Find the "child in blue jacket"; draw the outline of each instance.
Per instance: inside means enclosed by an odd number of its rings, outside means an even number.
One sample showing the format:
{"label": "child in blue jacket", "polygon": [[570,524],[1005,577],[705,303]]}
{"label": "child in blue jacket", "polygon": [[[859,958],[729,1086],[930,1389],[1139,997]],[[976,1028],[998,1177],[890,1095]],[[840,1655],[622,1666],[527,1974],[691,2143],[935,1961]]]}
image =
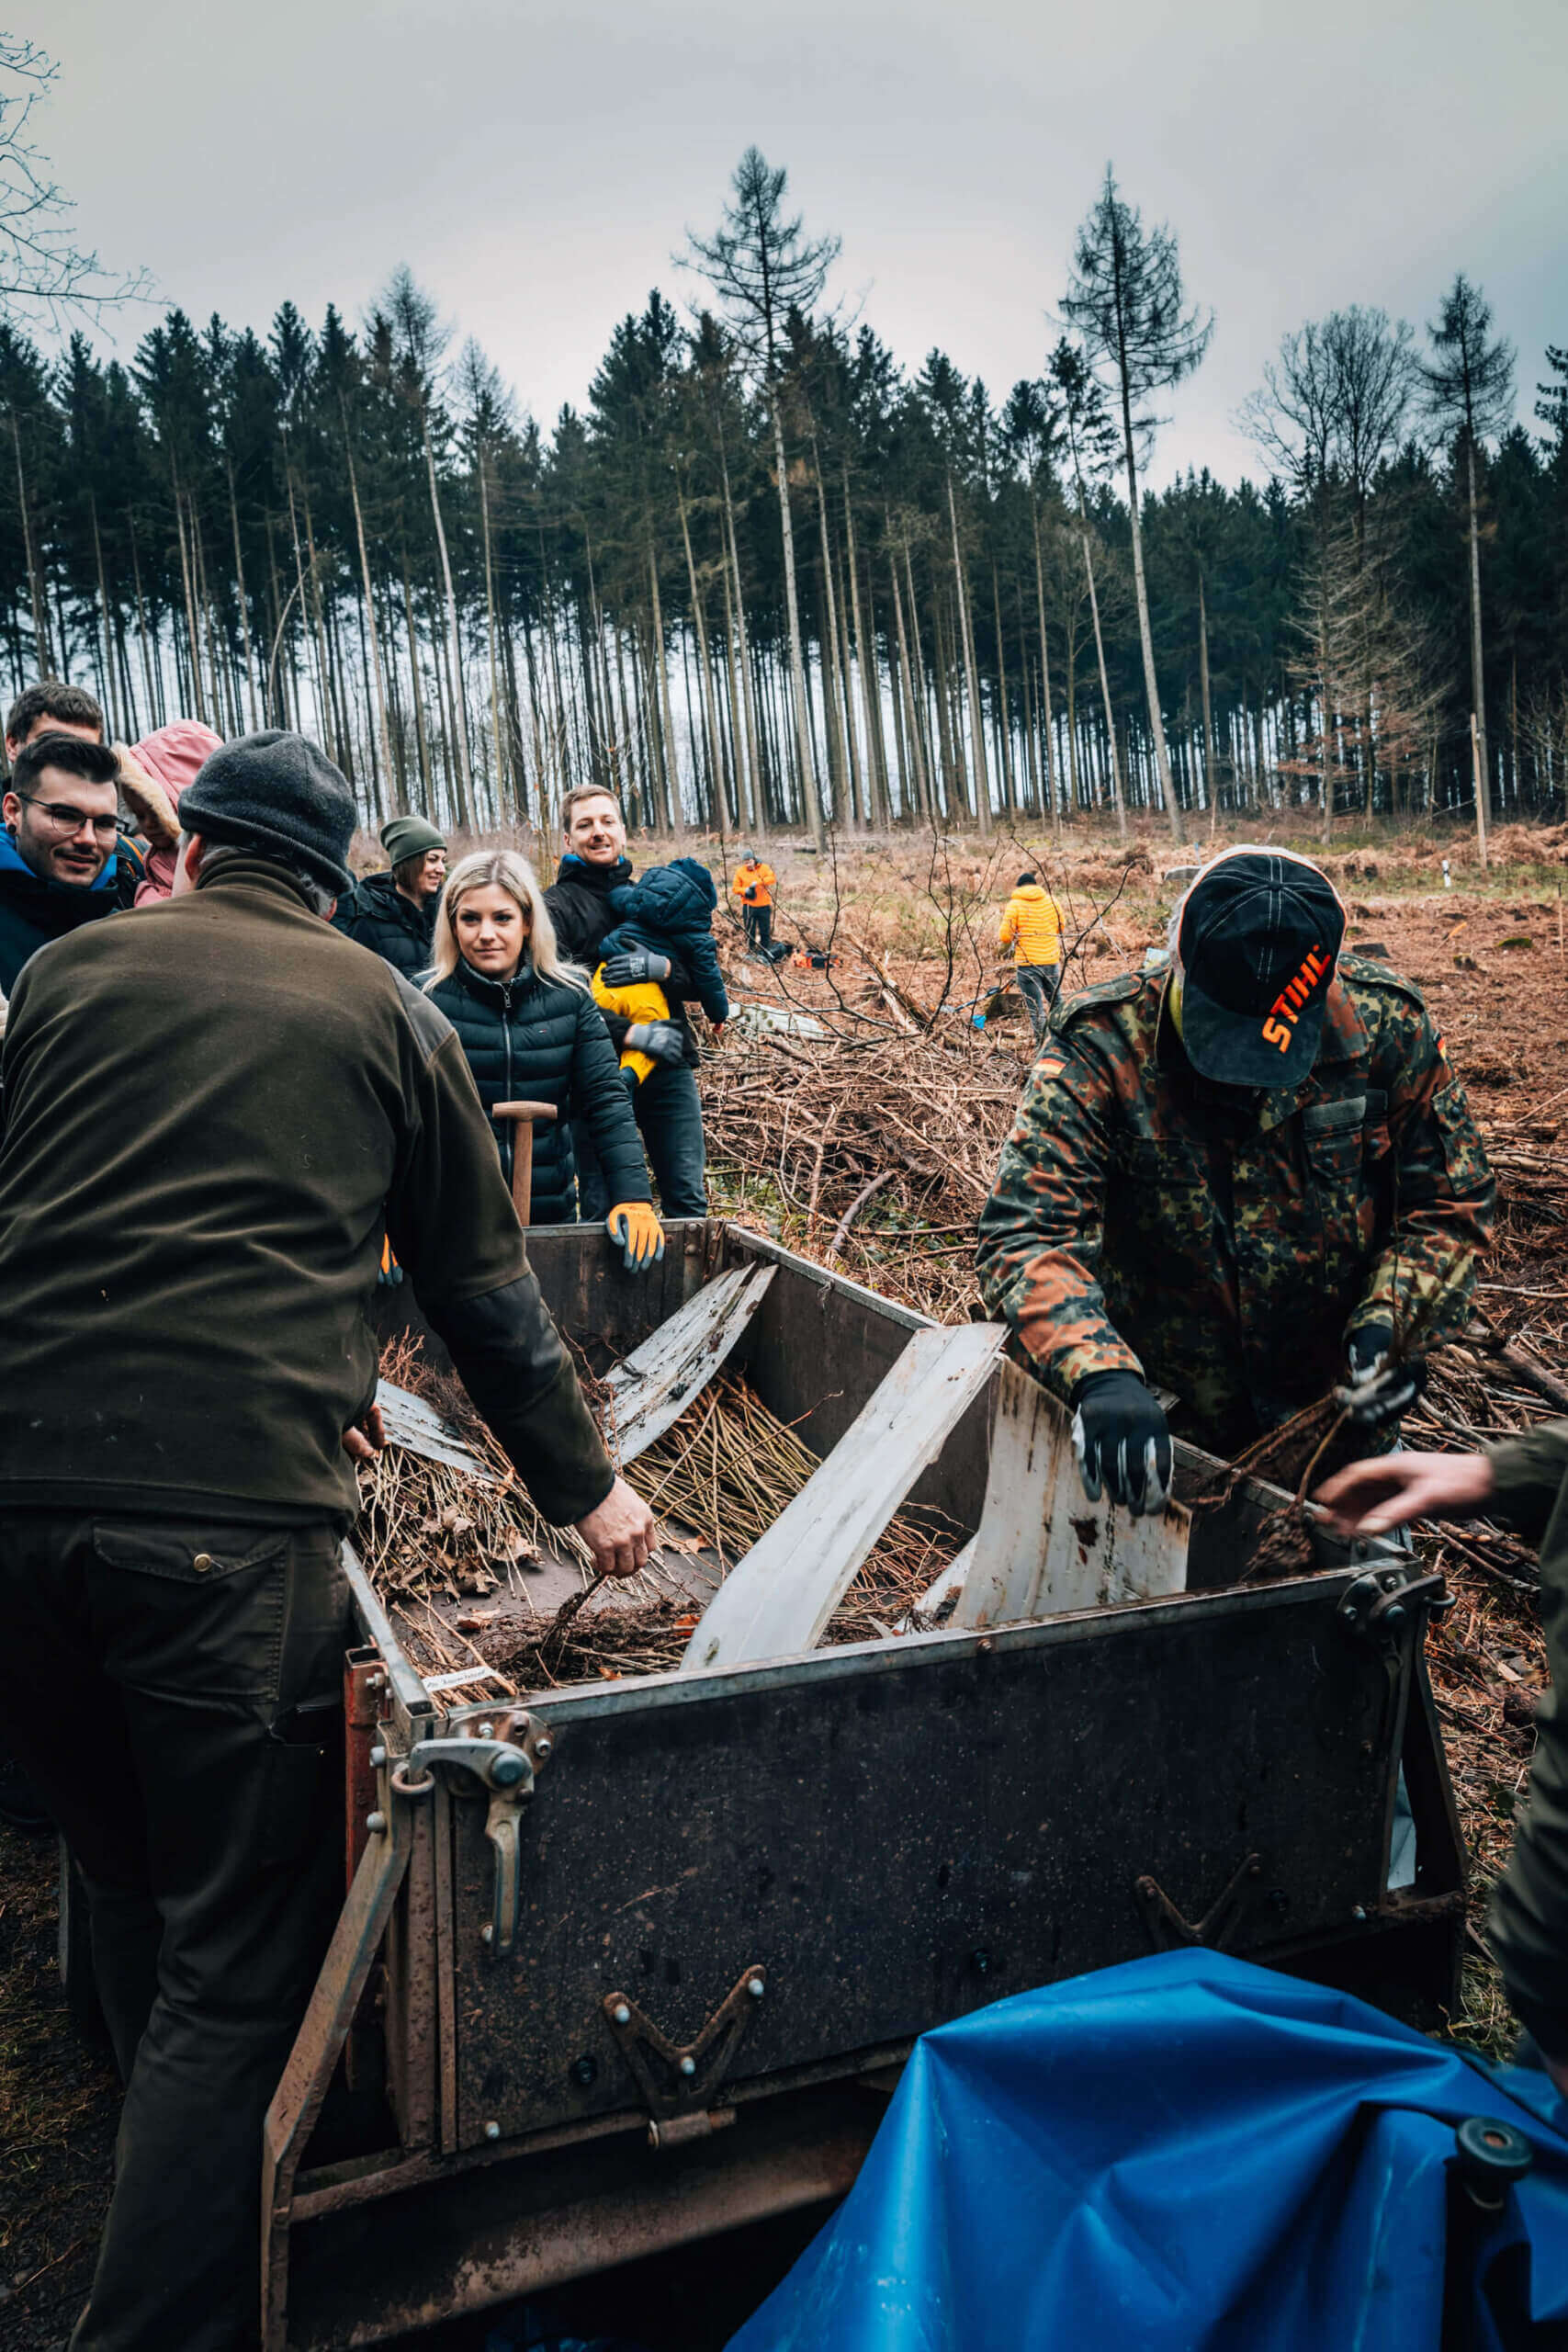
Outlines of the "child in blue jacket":
{"label": "child in blue jacket", "polygon": [[[716,1028],[728,1019],[729,1008],[710,922],[716,905],[716,888],[707,870],[694,857],[678,857],[668,865],[649,867],[639,880],[614,890],[608,899],[617,922],[600,943],[602,959],[642,952],[681,963],[689,976],[704,1010]],[[603,961],[593,976],[592,992],[601,1008],[637,1025],[671,1019],[669,1001],[658,980],[648,978],[613,989],[605,982]],[[641,1083],[658,1064],[628,1041],[620,1063],[628,1082]]]}

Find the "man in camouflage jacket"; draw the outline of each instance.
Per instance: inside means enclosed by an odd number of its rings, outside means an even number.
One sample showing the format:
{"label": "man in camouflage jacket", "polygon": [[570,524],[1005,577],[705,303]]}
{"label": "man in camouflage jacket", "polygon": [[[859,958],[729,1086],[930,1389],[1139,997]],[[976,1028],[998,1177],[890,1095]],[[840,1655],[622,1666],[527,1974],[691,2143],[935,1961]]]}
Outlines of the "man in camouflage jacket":
{"label": "man in camouflage jacket", "polygon": [[1075,1408],[1086,1485],[1135,1509],[1160,1507],[1169,1480],[1169,1432],[1150,1385],[1176,1392],[1172,1417],[1181,1435],[1227,1458],[1348,1377],[1358,1419],[1389,1428],[1417,1391],[1419,1358],[1464,1320],[1476,1255],[1490,1231],[1495,1185],[1465,1100],[1416,988],[1382,963],[1341,953],[1344,910],[1318,869],[1284,853],[1239,850],[1213,862],[1192,885],[1172,927],[1174,960],[1168,969],[1122,976],[1058,1004],[979,1224],[978,1264],[983,1295],[1046,1386]]}

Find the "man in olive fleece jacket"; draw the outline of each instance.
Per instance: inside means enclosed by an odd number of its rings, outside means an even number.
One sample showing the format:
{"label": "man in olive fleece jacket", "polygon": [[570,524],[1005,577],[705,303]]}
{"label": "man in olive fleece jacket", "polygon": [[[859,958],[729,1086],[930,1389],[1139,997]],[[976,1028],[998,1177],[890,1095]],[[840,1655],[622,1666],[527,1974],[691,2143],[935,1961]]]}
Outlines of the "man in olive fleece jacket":
{"label": "man in olive fleece jacket", "polygon": [[1540,1550],[1541,1613],[1552,1687],[1540,1702],[1528,1800],[1510,1860],[1494,1896],[1488,1931],[1516,2014],[1529,2031],[1560,2093],[1568,2098],[1568,1420],[1547,1423],[1474,1455],[1400,1453],[1354,1464],[1325,1483],[1316,1498],[1329,1509],[1338,1532],[1351,1535],[1380,1534],[1418,1517],[1455,1519],[1479,1514],[1507,1523]]}
{"label": "man in olive fleece jacket", "polygon": [[345,781],[304,738],[269,732],[222,747],[186,789],[173,899],[85,929],[35,955],[14,991],[4,1054],[5,1135],[0,1149],[0,1623],[5,1627],[8,1736],[75,1851],[88,1886],[96,1984],[127,2087],[113,2199],[74,2352],[242,2352],[256,2331],[261,2126],[342,1899],[341,1683],[349,1613],[338,1544],[357,1506],[344,1436],[372,1414],[378,1352],[367,1321],[385,1230],[468,1389],[547,1518],[578,1524],[602,1568],[629,1574],[647,1555],[651,1517],[615,1476],[534,1281],[491,1136],[455,1032],[391,967],[328,927],[355,815]]}

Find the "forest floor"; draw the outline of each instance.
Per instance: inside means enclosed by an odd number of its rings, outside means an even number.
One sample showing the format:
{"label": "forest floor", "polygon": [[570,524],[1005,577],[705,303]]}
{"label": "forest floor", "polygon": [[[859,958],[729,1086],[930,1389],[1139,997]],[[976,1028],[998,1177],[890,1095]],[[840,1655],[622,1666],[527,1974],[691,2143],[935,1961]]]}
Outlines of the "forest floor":
{"label": "forest floor", "polygon": [[[1184,857],[1164,835],[1077,837],[1059,848],[1036,834],[844,847],[827,858],[769,842],[780,882],[777,935],[835,958],[827,971],[742,960],[738,925],[723,924],[723,953],[739,1016],[703,1072],[716,1212],[736,1216],[880,1290],[946,1319],[963,1318],[975,1296],[970,1234],[1031,1059],[1029,1029],[1016,1001],[974,1029],[998,979],[996,921],[1017,873],[1038,865],[1067,912],[1070,988],[1110,977],[1162,943],[1180,883],[1164,878]],[[1476,1297],[1482,1317],[1560,1382],[1568,1382],[1568,975],[1562,932],[1568,830],[1495,834],[1492,872],[1481,876],[1469,841],[1420,836],[1339,840],[1327,863],[1348,904],[1351,945],[1377,946],[1424,988],[1495,1156],[1502,1198],[1496,1243]],[[82,2306],[110,2182],[118,2087],[106,2052],[83,2043],[68,2018],[54,1970],[54,1848],[0,1830],[0,2338],[11,2352],[58,2352]],[[1469,1964],[1454,2036],[1491,2054],[1505,2054],[1512,2030],[1483,1938],[1486,1890],[1506,1857],[1532,1744],[1531,1710],[1547,1677],[1529,1564],[1485,1528],[1469,1531],[1465,1555],[1435,1532],[1418,1541],[1445,1569],[1457,1606],[1431,1635],[1429,1659],[1474,1879]],[[1411,1442],[1460,1447],[1560,1410],[1475,1347],[1444,1356]],[[698,846],[718,869],[720,844]],[[442,2342],[481,2340],[465,2328]]]}

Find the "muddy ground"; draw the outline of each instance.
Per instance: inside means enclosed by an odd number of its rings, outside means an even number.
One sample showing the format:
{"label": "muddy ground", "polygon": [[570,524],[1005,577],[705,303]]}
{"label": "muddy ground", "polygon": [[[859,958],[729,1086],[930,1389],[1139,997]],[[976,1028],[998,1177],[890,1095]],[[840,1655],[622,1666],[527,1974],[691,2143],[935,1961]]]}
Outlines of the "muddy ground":
{"label": "muddy ground", "polygon": [[[1483,880],[1465,842],[1369,843],[1339,849],[1333,865],[1349,907],[1351,944],[1379,944],[1424,989],[1483,1125],[1525,1165],[1562,1166],[1568,1123],[1568,973],[1562,936],[1565,854],[1561,836],[1505,842],[1505,857]],[[55,1973],[53,1848],[0,1828],[0,2339],[11,2352],[52,2352],[64,2346],[84,2298],[110,2184],[118,2094],[111,2063],[70,2023]],[[845,857],[835,875],[807,856],[774,853],[784,882],[780,931],[839,951],[838,986],[872,1002],[881,980],[857,950],[867,950],[892,986],[932,1004],[945,992],[960,1007],[990,986],[995,916],[1020,855],[1042,862],[1071,903],[1077,979],[1105,978],[1162,937],[1176,888],[1161,879],[1176,854],[1152,835],[1128,854],[1111,839],[1055,854],[1048,843],[1004,842],[985,857],[964,847]],[[1535,1601],[1449,1555],[1444,1559],[1459,1604],[1433,1644],[1433,1664],[1461,1811],[1483,1885],[1506,1856],[1513,1808],[1529,1771],[1531,1702],[1545,1678]],[[1483,1268],[1478,1302],[1503,1329],[1568,1379],[1568,1256],[1547,1176],[1543,1210],[1511,1210],[1497,1268]],[[881,1231],[852,1270],[952,1315],[964,1311],[963,1238],[925,1243]],[[717,1205],[742,1214],[822,1254],[825,1239],[774,1194],[749,1193],[716,1137]],[[1495,1977],[1476,1939],[1459,2036],[1500,2052],[1509,2031]],[[835,997],[819,974],[787,973],[778,987],[728,956],[744,995],[830,1010]],[[988,1031],[985,1078],[1003,1097],[1027,1068],[1027,1029],[1004,1014]],[[483,2340],[472,2328],[444,2333],[449,2352]],[[1458,888],[1441,887],[1444,853]],[[1517,1401],[1495,1424],[1517,1423]],[[1465,1442],[1452,1428],[1436,1442]]]}

